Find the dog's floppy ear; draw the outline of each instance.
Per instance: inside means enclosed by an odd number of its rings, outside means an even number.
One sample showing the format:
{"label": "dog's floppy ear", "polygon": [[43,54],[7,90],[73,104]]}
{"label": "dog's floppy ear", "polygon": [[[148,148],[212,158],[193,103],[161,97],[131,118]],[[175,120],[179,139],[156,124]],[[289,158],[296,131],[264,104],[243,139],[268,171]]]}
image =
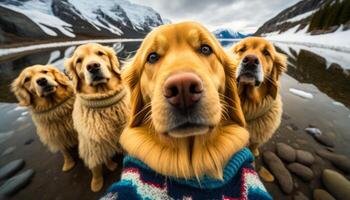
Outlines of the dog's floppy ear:
{"label": "dog's floppy ear", "polygon": [[64,62],[64,65],[68,75],[72,80],[74,89],[77,93],[80,89],[80,81],[78,76],[74,65],[73,60],[74,57],[72,56],[71,58],[67,58]]}
{"label": "dog's floppy ear", "polygon": [[104,46],[105,52],[106,50],[107,55],[109,58],[112,69],[117,75],[120,79],[121,77],[120,64],[118,59],[116,55],[116,53],[113,48]]}
{"label": "dog's floppy ear", "polygon": [[237,62],[233,58],[229,56],[221,46],[218,40],[211,34],[209,34],[212,45],[212,47],[217,57],[220,61],[223,67],[224,67],[225,77],[225,84],[224,101],[226,102],[225,109],[227,113],[229,118],[233,121],[234,121],[241,126],[245,127],[246,124],[242,109],[241,108],[240,100],[238,95],[238,91],[236,82],[235,73],[235,69],[237,65]]}
{"label": "dog's floppy ear", "polygon": [[67,76],[66,76],[56,68],[53,66],[48,66],[48,68],[54,76],[56,81],[60,84],[64,86],[68,86],[71,85],[69,80]]}
{"label": "dog's floppy ear", "polygon": [[22,106],[29,106],[31,103],[31,97],[29,93],[23,86],[22,78],[23,79],[22,75],[21,75],[13,81],[11,85],[11,90],[15,95],[19,102],[19,105]]}
{"label": "dog's floppy ear", "polygon": [[[238,95],[238,91],[235,76],[235,70],[234,70],[237,65],[237,63],[234,59],[227,55],[225,51],[221,48],[215,48],[216,54],[224,68],[225,74],[225,87],[224,100],[227,104],[225,108],[228,114],[230,119],[238,123],[239,125],[244,127],[246,123],[244,117],[243,112],[241,108],[240,100]],[[220,44],[217,42],[213,42],[215,43]]]}
{"label": "dog's floppy ear", "polygon": [[286,56],[284,54],[278,53],[276,51],[275,55],[273,67],[270,75],[268,81],[267,79],[268,85],[268,90],[270,95],[275,99],[277,95],[278,91],[278,86],[279,88],[278,82],[280,75],[287,70]]}
{"label": "dog's floppy ear", "polygon": [[141,89],[140,83],[141,73],[142,64],[138,55],[136,54],[132,60],[126,65],[125,69],[122,74],[122,78],[125,83],[126,83],[130,90],[131,114],[129,125],[131,127],[135,127],[141,125],[141,124],[144,119],[146,114],[146,110],[144,108],[145,105],[142,94]]}
{"label": "dog's floppy ear", "polygon": [[235,65],[234,61],[228,58],[228,57],[225,59],[229,59],[225,62],[224,61],[225,73],[226,77],[225,78],[225,101],[227,102],[226,109],[229,116],[232,120],[236,122],[240,125],[244,127],[245,127],[245,121],[242,109],[241,108],[240,100],[238,95],[238,91],[235,76],[234,64]]}

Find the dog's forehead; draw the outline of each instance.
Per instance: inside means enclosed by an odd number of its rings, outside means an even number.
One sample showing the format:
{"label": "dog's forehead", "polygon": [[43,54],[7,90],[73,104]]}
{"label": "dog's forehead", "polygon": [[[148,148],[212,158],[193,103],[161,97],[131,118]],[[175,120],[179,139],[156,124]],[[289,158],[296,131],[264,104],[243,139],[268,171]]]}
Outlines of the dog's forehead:
{"label": "dog's forehead", "polygon": [[183,23],[182,23],[166,25],[159,27],[153,31],[149,38],[146,38],[146,41],[150,41],[157,44],[162,43],[174,41],[179,43],[184,42],[190,42],[198,40],[200,40],[202,36],[206,33],[205,28],[204,28],[199,25],[195,23],[187,22]]}
{"label": "dog's forehead", "polygon": [[98,50],[102,50],[102,47],[100,45],[96,44],[84,44],[86,45],[82,45],[77,48],[75,52],[76,55],[80,55],[89,54],[95,52],[98,48]]}

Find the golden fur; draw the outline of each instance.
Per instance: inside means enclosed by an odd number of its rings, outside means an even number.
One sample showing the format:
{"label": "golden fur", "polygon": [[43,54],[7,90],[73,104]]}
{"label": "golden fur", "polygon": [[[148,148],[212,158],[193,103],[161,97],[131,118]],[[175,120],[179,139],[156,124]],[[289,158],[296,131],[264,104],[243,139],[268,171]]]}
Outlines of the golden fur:
{"label": "golden fur", "polygon": [[286,57],[282,54],[278,53],[270,42],[262,38],[254,37],[250,37],[241,41],[232,48],[232,52],[234,53],[237,60],[240,61],[247,55],[254,55],[258,57],[261,64],[264,75],[264,81],[258,86],[247,84],[239,84],[238,87],[239,97],[240,95],[242,109],[247,123],[247,127],[250,134],[250,147],[254,154],[254,155],[259,156],[258,147],[269,140],[280,125],[282,113],[282,104],[281,97],[279,93],[279,84],[280,86],[279,78],[282,73],[286,71]]}
{"label": "golden fur", "polygon": [[[122,77],[128,85],[131,93],[131,115],[128,126],[124,130],[120,138],[120,143],[129,154],[141,160],[157,172],[167,176],[179,177],[183,178],[200,177],[207,175],[220,179],[223,175],[223,169],[228,160],[248,143],[248,132],[244,129],[245,121],[241,109],[233,71],[235,63],[225,54],[219,43],[212,34],[199,24],[190,22],[181,23],[160,26],[147,35],[133,59],[125,68]],[[200,109],[196,111],[195,116],[202,117],[205,125],[210,124],[210,129],[205,132],[198,133],[194,126],[191,136],[183,137],[173,137],[168,127],[174,123],[171,119],[174,115],[169,108],[162,93],[162,88],[167,77],[175,73],[189,72],[197,74],[203,82],[204,88],[204,93],[201,100]],[[211,47],[213,53],[205,56],[198,51],[204,44]],[[146,62],[151,52],[156,52],[160,57],[158,61],[154,63]]]}
{"label": "golden fur", "polygon": [[[68,153],[68,149],[77,145],[77,134],[73,127],[72,114],[74,99],[73,89],[67,77],[52,66],[35,65],[30,67],[25,68],[18,77],[12,84],[12,90],[19,101],[19,105],[29,107],[32,117],[37,129],[37,133],[42,143],[48,147],[50,151],[54,153],[58,151],[62,152],[65,158],[65,165],[62,170],[66,171],[74,166],[74,162]],[[49,94],[42,94],[44,93],[41,88],[36,82],[39,78],[46,78],[55,88],[56,89]]]}
{"label": "golden fur", "polygon": [[[120,134],[127,122],[127,118],[129,114],[129,96],[120,79],[119,63],[113,49],[97,44],[86,44],[78,47],[71,58],[67,59],[65,64],[68,74],[72,77],[77,97],[74,105],[73,116],[74,126],[78,132],[79,144],[79,156],[83,159],[85,164],[92,170],[93,176],[90,188],[94,191],[98,191],[102,188],[103,182],[102,170],[101,165],[106,164],[109,169],[114,170],[117,165],[110,160],[117,152],[121,152],[118,143]],[[101,75],[107,79],[96,84],[86,76],[90,75],[85,71],[89,62],[98,62],[101,66]]]}

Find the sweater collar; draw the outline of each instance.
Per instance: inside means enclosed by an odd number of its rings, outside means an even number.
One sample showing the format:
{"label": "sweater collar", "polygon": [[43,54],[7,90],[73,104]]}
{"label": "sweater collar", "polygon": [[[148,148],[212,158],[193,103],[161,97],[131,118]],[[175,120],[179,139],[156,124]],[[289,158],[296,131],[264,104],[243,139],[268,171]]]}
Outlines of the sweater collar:
{"label": "sweater collar", "polygon": [[107,92],[106,94],[91,94],[87,95],[85,94],[81,94],[77,95],[82,105],[83,105],[90,108],[102,108],[106,107],[111,106],[117,103],[125,97],[127,93],[126,89],[122,88],[121,89]]}
{"label": "sweater collar", "polygon": [[[243,149],[232,156],[225,167],[223,173],[223,180],[214,179],[214,178],[207,176],[202,177],[199,181],[195,178],[187,179],[177,179],[170,177],[170,179],[179,183],[182,184],[198,188],[206,188],[211,189],[220,187],[229,182],[240,170],[242,166],[245,162],[253,162],[254,158],[251,152],[247,148],[243,148]],[[141,161],[135,158],[130,156],[126,156],[124,159],[123,164],[131,163],[135,164],[144,169],[148,170],[153,171],[153,170]]]}

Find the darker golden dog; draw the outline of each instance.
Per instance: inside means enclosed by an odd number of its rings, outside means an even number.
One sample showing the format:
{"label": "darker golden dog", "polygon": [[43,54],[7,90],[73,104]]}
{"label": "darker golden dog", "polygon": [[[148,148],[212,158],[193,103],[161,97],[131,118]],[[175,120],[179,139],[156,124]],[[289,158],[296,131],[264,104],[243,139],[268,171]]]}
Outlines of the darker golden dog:
{"label": "darker golden dog", "polygon": [[232,48],[232,50],[239,64],[236,68],[236,77],[238,85],[238,92],[241,100],[241,104],[250,134],[250,147],[255,156],[259,156],[258,147],[269,140],[280,124],[282,112],[282,102],[279,93],[279,77],[286,69],[286,57],[282,54],[278,53],[270,42],[265,39],[256,37],[250,37],[241,41]]}
{"label": "darker golden dog", "polygon": [[144,40],[141,46],[123,74],[123,78],[130,88],[132,109],[129,125],[124,129],[119,142],[129,154],[139,159],[158,173],[168,176],[186,178],[208,175],[218,178],[222,178],[224,165],[236,152],[244,147],[248,141],[248,132],[244,129],[245,121],[241,109],[235,81],[234,62],[229,58],[213,35],[197,23],[187,22],[183,23],[161,26],[150,33]]}
{"label": "darker golden dog", "polygon": [[79,146],[79,155],[92,172],[91,190],[95,192],[100,191],[103,185],[102,165],[104,164],[112,171],[116,169],[117,165],[112,159],[116,152],[122,152],[118,144],[120,134],[127,122],[127,118],[129,114],[129,100],[127,91],[122,83],[120,75],[119,62],[113,49],[99,44],[91,43],[79,46],[71,57],[65,61],[65,66],[69,75],[72,77],[76,95],[76,100],[74,105],[73,116],[74,126],[78,132]]}
{"label": "darker golden dog", "polygon": [[32,118],[36,126],[38,135],[42,143],[48,147],[51,152],[61,151],[64,157],[64,164],[62,170],[67,171],[74,167],[75,163],[69,152],[69,148],[77,145],[77,134],[73,127],[72,114],[74,99],[73,88],[67,77],[61,72],[53,66],[35,65],[30,67],[25,68],[16,79],[12,82],[12,90],[17,98],[20,105],[28,107],[31,112]]}

